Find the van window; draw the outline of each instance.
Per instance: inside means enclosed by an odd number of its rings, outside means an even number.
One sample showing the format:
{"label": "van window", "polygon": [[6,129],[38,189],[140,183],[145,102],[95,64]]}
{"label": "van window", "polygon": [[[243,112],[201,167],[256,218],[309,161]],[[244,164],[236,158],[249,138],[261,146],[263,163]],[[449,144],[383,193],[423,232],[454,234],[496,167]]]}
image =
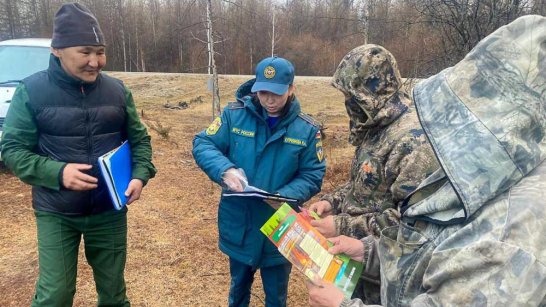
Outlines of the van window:
{"label": "van window", "polygon": [[11,46],[0,46],[0,82],[4,82],[10,80],[20,80],[36,72],[47,69],[49,62],[50,49],[43,47]]}

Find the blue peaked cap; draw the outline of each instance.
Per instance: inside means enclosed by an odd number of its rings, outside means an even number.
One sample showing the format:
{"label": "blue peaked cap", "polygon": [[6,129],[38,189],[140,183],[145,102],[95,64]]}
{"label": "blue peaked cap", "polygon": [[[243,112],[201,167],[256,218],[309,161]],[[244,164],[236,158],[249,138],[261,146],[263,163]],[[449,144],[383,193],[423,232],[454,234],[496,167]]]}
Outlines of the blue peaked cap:
{"label": "blue peaked cap", "polygon": [[256,80],[251,90],[254,93],[260,91],[267,91],[279,95],[285,94],[288,90],[289,86],[293,83],[295,71],[294,66],[286,59],[278,57],[268,57],[259,62],[256,67]]}

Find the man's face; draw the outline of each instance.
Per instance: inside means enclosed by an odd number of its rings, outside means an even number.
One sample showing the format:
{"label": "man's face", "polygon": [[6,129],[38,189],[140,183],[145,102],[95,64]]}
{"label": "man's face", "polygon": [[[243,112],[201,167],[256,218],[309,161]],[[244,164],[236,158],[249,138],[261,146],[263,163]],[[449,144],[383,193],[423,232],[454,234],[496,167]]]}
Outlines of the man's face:
{"label": "man's face", "polygon": [[101,70],[106,64],[105,46],[74,46],[76,47],[71,47],[59,49],[52,49],[53,54],[60,59],[61,65],[65,71],[70,75],[85,82],[90,83],[95,82]]}
{"label": "man's face", "polygon": [[266,110],[269,115],[273,117],[280,116],[284,107],[286,104],[289,96],[291,96],[294,90],[293,85],[291,85],[286,93],[282,95],[278,95],[271,92],[265,91],[258,91],[257,93],[260,103]]}

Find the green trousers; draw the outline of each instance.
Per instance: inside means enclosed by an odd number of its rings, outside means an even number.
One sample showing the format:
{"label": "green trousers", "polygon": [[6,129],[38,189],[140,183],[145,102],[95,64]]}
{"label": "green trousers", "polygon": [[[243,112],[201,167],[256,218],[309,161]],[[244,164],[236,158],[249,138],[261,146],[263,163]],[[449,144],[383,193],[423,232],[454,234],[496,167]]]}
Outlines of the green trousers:
{"label": "green trousers", "polygon": [[92,268],[98,297],[98,306],[130,306],[126,293],[126,287],[124,277],[124,270],[126,261],[127,241],[127,208],[120,211],[110,211],[95,215],[85,216],[68,216],[40,211],[35,211],[38,239],[39,265],[39,274],[36,286],[35,295],[32,302],[32,307],[43,306],[72,306],[74,295],[76,291],[76,280],[79,245],[82,237],[84,241],[85,254],[87,261]]}

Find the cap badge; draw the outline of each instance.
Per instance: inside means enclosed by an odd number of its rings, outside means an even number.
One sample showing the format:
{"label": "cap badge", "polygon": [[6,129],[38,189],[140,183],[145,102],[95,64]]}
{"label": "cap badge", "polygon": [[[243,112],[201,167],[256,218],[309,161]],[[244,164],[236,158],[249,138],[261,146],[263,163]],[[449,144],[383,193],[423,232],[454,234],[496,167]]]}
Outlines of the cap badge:
{"label": "cap badge", "polygon": [[276,73],[275,68],[271,66],[267,66],[264,70],[264,77],[268,79],[270,79],[274,78]]}

